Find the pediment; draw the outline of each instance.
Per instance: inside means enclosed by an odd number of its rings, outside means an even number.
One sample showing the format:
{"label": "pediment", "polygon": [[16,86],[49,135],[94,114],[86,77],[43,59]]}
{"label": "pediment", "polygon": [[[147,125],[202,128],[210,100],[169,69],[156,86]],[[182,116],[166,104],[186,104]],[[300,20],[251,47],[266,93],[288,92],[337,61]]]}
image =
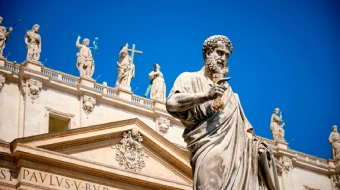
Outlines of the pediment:
{"label": "pediment", "polygon": [[[189,160],[189,155],[185,153],[138,119],[130,119],[128,120],[114,122],[54,133],[16,139],[11,143],[12,155],[20,157],[31,158],[31,161],[38,160],[42,163],[47,163],[57,165],[67,168],[74,168],[75,171],[84,171],[97,174],[97,176],[111,176],[121,182],[125,181],[133,185],[144,184],[148,187],[167,189],[191,189],[192,181],[192,175]],[[136,169],[135,167],[126,168],[119,159],[119,148],[124,142],[123,134],[127,135],[130,130],[138,131],[142,139],[140,149],[143,153],[142,158],[143,164]],[[136,165],[135,159],[139,159],[134,152],[125,153],[123,150],[123,155],[127,157],[132,156],[131,163]]]}

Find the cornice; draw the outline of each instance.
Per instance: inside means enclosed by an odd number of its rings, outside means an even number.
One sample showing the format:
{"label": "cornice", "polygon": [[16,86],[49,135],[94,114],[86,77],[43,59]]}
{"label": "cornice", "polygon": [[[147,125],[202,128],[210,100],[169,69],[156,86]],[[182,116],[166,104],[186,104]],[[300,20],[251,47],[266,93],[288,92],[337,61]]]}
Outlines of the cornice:
{"label": "cornice", "polygon": [[160,178],[154,176],[150,176],[145,174],[133,172],[121,169],[116,167],[104,165],[99,163],[91,162],[87,160],[83,160],[72,156],[66,155],[51,151],[38,148],[32,147],[22,144],[18,144],[16,151],[12,154],[18,161],[17,165],[20,169],[20,167],[35,168],[36,163],[59,168],[71,171],[111,180],[146,188],[153,189],[184,189],[190,189],[191,185]]}
{"label": "cornice", "polygon": [[131,119],[103,124],[94,126],[75,129],[57,133],[45,134],[17,139],[15,139],[11,144],[12,152],[17,152],[17,148],[21,145],[38,147],[50,151],[57,151],[66,147],[73,147],[117,138],[121,138],[122,133],[133,128],[137,128],[139,132],[143,137],[143,145],[156,152],[168,162],[174,167],[190,178],[192,175],[191,167],[189,162],[190,158],[189,155],[178,148],[162,136],[138,119]]}
{"label": "cornice", "polygon": [[[147,99],[143,97],[134,94],[130,94],[135,98],[145,101],[149,102],[153,105],[152,107],[141,104],[136,103],[132,101],[127,100],[116,95],[111,95],[107,94],[103,91],[80,84],[79,78],[62,72],[43,67],[41,72],[26,68],[21,64],[16,64],[6,61],[7,65],[11,65],[16,67],[20,67],[20,72],[16,72],[10,68],[6,67],[0,67],[0,73],[2,68],[7,72],[15,75],[22,80],[26,78],[33,78],[40,79],[43,84],[53,89],[53,88],[66,91],[69,93],[79,95],[86,95],[95,96],[97,100],[101,102],[105,102],[112,105],[132,111],[137,111],[142,114],[147,116],[156,117],[160,115],[164,116],[170,119],[172,123],[183,127],[182,123],[177,119],[172,117],[166,110],[155,107],[155,103],[161,104],[165,104],[165,102]],[[107,90],[118,92],[119,90],[124,92],[124,89],[120,89],[109,87],[107,87]],[[61,77],[71,78],[76,83],[67,82],[59,78],[63,78]],[[106,87],[98,83],[93,84],[96,86]],[[53,73],[54,77],[51,77]]]}

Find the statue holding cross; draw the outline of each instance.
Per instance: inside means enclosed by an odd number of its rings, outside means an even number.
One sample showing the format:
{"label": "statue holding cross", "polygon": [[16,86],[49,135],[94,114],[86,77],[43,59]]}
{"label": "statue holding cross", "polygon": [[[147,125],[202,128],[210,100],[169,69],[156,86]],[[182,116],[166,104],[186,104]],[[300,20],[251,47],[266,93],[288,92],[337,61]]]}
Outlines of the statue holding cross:
{"label": "statue holding cross", "polygon": [[[128,49],[128,45],[126,42],[126,44],[121,50],[119,54],[119,61],[117,62],[118,78],[117,76],[116,86],[127,90],[131,90],[130,83],[131,83],[131,79],[134,78],[135,74],[135,66],[133,62],[134,54],[135,53],[143,54],[141,53],[143,52],[136,50],[135,49],[135,44],[133,44],[132,49]],[[131,52],[132,52],[131,56],[128,55],[129,50]]]}

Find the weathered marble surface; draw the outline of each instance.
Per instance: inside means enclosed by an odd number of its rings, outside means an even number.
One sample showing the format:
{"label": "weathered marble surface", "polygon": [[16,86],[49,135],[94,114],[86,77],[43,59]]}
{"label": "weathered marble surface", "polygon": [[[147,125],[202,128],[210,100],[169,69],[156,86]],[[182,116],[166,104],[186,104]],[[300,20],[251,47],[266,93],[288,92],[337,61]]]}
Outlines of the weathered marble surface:
{"label": "weathered marble surface", "polygon": [[40,27],[38,24],[35,24],[32,28],[31,30],[27,31],[27,32],[24,38],[25,38],[26,47],[27,51],[27,60],[34,61],[39,61],[40,57],[40,54],[42,50],[41,41],[41,37],[38,33],[38,31]]}
{"label": "weathered marble surface", "polygon": [[130,83],[131,83],[131,79],[134,78],[135,71],[135,67],[131,60],[131,58],[128,54],[128,44],[126,44],[121,50],[119,54],[119,60],[117,63],[118,76],[117,78],[116,85],[117,87],[129,90],[131,90]]}
{"label": "weathered marble surface", "polygon": [[[285,124],[285,123],[282,119],[282,115],[279,108],[275,108],[275,109],[271,117],[270,126],[270,128],[272,132],[272,136],[274,141],[286,142],[285,141],[284,136],[284,132],[283,127]],[[280,113],[280,116],[277,115]]]}
{"label": "weathered marble surface", "polygon": [[156,63],[154,65],[154,71],[153,71],[149,73],[149,77],[152,82],[150,95],[150,99],[160,100],[161,101],[165,101],[166,99],[166,88],[165,81],[163,75],[163,74],[160,70],[160,65]]}
{"label": "weathered marble surface", "polygon": [[[166,104],[169,113],[180,120],[186,128],[184,132],[183,136],[191,153],[191,164],[193,169],[194,179],[194,190],[221,189],[249,189],[253,190],[268,189],[274,190],[280,189],[275,161],[271,150],[268,145],[256,138],[252,126],[248,121],[242,109],[238,95],[234,93],[228,83],[223,84],[213,83],[213,74],[228,73],[228,59],[232,51],[232,45],[228,37],[217,35],[208,38],[203,45],[203,57],[206,65],[199,71],[191,73],[187,72],[181,74],[176,80],[168,98]],[[212,107],[212,101],[221,95],[223,106],[221,111],[215,111]]]}
{"label": "weathered marble surface", "polygon": [[79,35],[76,42],[76,46],[79,50],[80,51],[76,54],[77,56],[77,63],[76,65],[80,73],[81,78],[82,77],[91,78],[94,72],[94,68],[95,66],[93,57],[90,48],[88,47],[90,42],[86,37],[80,45],[79,41],[81,37]]}
{"label": "weathered marble surface", "polygon": [[340,156],[340,134],[338,133],[338,129],[337,125],[333,125],[331,134],[330,134],[329,138],[329,142],[330,142],[332,146],[332,150],[333,158],[339,158]]}
{"label": "weathered marble surface", "polygon": [[4,49],[8,38],[13,29],[12,27],[9,28],[7,32],[7,28],[1,25],[3,20],[3,19],[0,15],[0,57],[3,57],[3,51]]}

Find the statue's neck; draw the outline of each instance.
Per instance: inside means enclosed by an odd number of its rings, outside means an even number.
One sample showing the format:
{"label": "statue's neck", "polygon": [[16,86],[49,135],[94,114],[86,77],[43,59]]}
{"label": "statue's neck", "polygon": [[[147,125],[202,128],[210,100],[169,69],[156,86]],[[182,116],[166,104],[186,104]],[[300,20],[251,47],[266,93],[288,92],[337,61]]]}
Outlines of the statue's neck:
{"label": "statue's neck", "polygon": [[200,71],[198,72],[200,73],[208,78],[212,81],[213,79],[213,74],[215,74],[208,69],[210,68],[208,68],[204,65]]}

